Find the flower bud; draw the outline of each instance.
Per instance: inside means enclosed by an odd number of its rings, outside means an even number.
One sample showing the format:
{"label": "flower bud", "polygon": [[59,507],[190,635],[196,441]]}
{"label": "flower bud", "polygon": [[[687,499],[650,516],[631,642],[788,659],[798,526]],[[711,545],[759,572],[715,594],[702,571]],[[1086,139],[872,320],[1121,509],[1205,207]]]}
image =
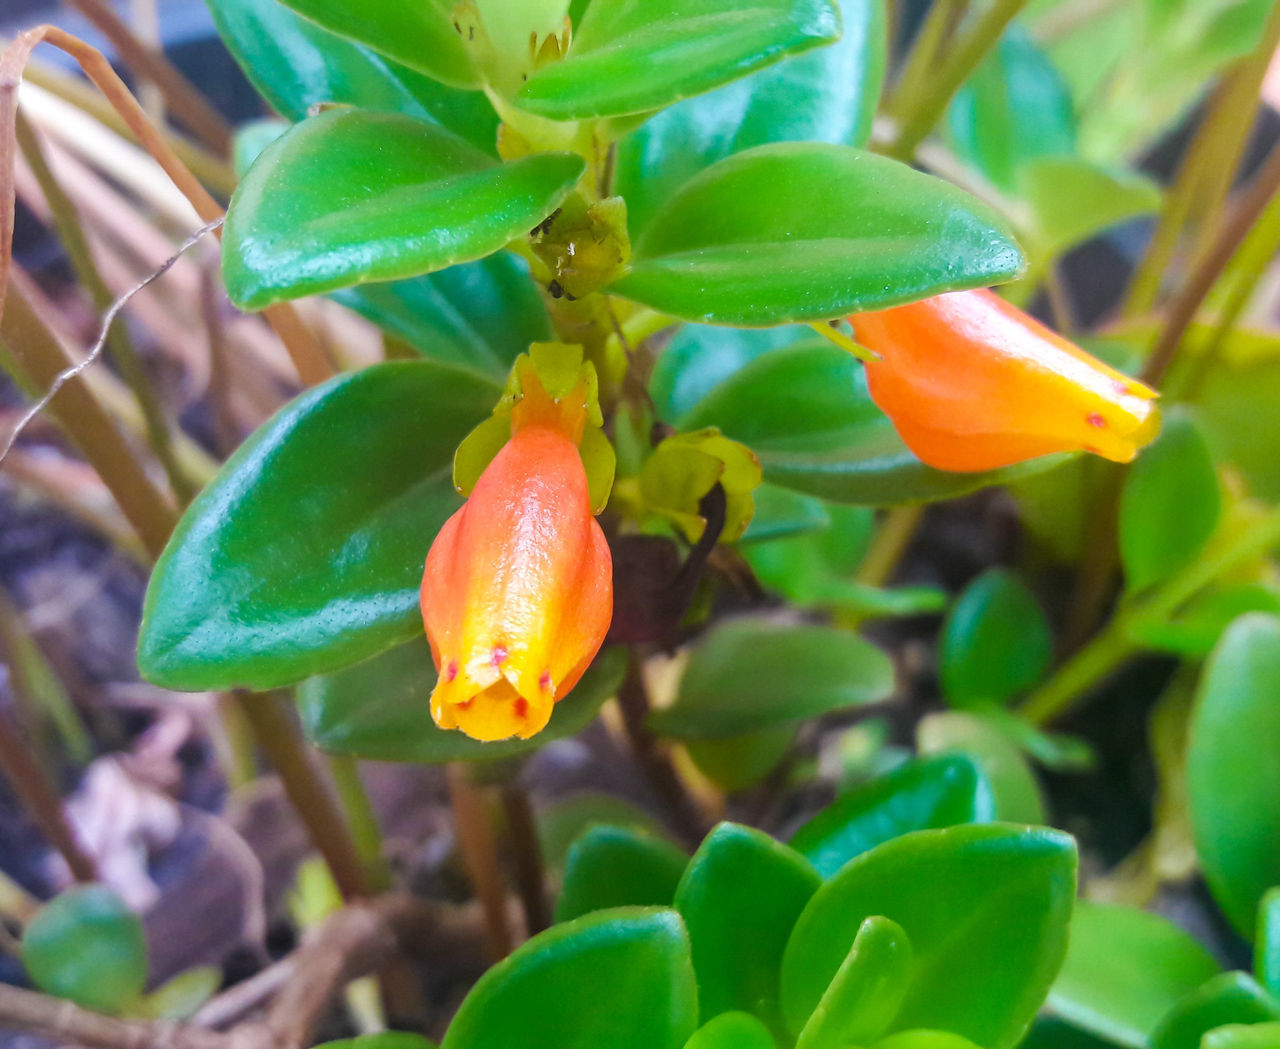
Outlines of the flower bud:
{"label": "flower bud", "polygon": [[850,317],[856,341],[880,359],[866,362],[869,393],[911,451],[930,467],[959,472],[989,470],[1050,453],[1084,450],[1118,462],[1129,462],[1158,432],[1157,392],[1106,365],[986,289],[944,294],[900,307]]}
{"label": "flower bud", "polygon": [[612,616],[612,563],[606,540],[591,511],[587,477],[578,447],[587,415],[585,387],[581,384],[559,400],[548,395],[531,367],[519,372],[523,391],[511,411],[511,437],[481,473],[466,503],[444,524],[428,554],[421,591],[424,623],[439,675],[431,700],[431,714],[440,728],[455,728],[480,741],[532,736],[548,724],[554,703],[573,688],[601,646]]}

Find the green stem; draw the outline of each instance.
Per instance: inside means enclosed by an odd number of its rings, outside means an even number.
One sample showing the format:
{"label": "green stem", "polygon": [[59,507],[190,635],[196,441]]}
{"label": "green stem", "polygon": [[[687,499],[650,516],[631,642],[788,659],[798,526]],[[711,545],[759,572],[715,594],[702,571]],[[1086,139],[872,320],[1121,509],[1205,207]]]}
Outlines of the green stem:
{"label": "green stem", "polygon": [[1144,624],[1163,622],[1205,588],[1243,564],[1259,557],[1280,543],[1280,507],[1253,524],[1245,534],[1217,551],[1200,558],[1158,587],[1147,597],[1120,611],[1104,631],[1060,668],[1048,682],[1028,696],[1018,711],[1032,725],[1043,725],[1078,707],[1091,688],[1108,676],[1143,646],[1137,639]]}
{"label": "green stem", "polygon": [[[76,209],[49,168],[37,136],[19,109],[15,125],[16,139],[49,207],[55,229],[76,276],[101,314],[109,309],[115,298],[103,280],[95,264]],[[198,488],[184,473],[175,455],[168,424],[125,324],[114,324],[108,332],[106,342],[107,350],[133,394],[143,415],[148,443],[160,462],[177,497],[185,504]]]}
{"label": "green stem", "polygon": [[886,114],[897,117],[913,108],[936,68],[944,46],[967,11],[969,0],[937,0],[931,5],[923,23],[917,32],[897,83],[884,107]]}
{"label": "green stem", "polygon": [[959,40],[950,55],[934,73],[928,89],[911,106],[909,111],[901,114],[897,137],[886,150],[888,154],[904,161],[910,161],[916,150],[933,128],[960,87],[996,43],[1008,24],[1024,7],[1028,0],[996,0],[979,19],[970,32]]}
{"label": "green stem", "polygon": [[390,872],[383,853],[383,838],[379,823],[367,792],[361,780],[357,760],[348,756],[330,755],[328,759],[329,769],[352,832],[357,850],[364,865],[372,888],[380,892],[390,886]]}
{"label": "green stem", "polygon": [[888,582],[916,531],[924,512],[924,504],[906,504],[888,510],[856,575],[856,582],[866,585],[880,587]]}
{"label": "green stem", "polygon": [[342,896],[346,900],[369,895],[369,885],[355,840],[331,784],[325,781],[304,742],[289,702],[278,694],[236,694],[240,706],[253,729],[257,740],[279,776],[285,791],[307,830],[313,844],[327,864]]}

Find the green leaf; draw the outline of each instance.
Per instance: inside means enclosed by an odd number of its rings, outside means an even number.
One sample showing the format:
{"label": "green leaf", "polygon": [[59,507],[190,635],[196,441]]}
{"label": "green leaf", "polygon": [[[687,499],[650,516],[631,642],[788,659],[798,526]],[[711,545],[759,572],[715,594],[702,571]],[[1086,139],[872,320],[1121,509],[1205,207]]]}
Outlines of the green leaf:
{"label": "green leaf", "polygon": [[1216,527],[1222,511],[1218,479],[1207,443],[1196,423],[1184,413],[1171,413],[1165,420],[1161,434],[1134,465],[1124,485],[1119,518],[1119,545],[1128,590],[1135,591],[1162,580],[1189,563],[1203,548]]}
{"label": "green leaf", "polygon": [[418,593],[423,562],[436,531],[460,504],[449,477],[456,444],[490,411],[501,390],[473,374],[424,361],[385,363],[334,378],[291,401],[241,446],[184,514],[149,580],[139,644],[139,669],[154,684],[182,690],[277,687],[357,662],[422,632]]}
{"label": "green leaf", "polygon": [[429,714],[429,698],[437,677],[426,640],[420,636],[374,658],[329,675],[308,680],[299,688],[299,704],[307,739],[324,751],[368,759],[438,764],[451,761],[491,760],[529,752],[551,741],[576,734],[594,720],[604,702],[616,693],[626,658],[620,650],[605,650],[566,698],[557,703],[548,727],[531,739],[481,743],[458,732],[438,729]]}
{"label": "green leaf", "polygon": [[657,820],[647,812],[620,798],[595,791],[583,791],[573,794],[537,810],[537,830],[541,855],[548,870],[558,872],[563,869],[570,848],[577,839],[594,826],[605,825],[645,832],[653,836],[661,836],[663,832]]}
{"label": "green leaf", "polygon": [[846,1045],[868,1043],[891,1025],[902,1004],[911,981],[912,963],[911,946],[902,927],[887,918],[872,916],[862,922],[851,948],[813,1012],[798,1033],[795,1049],[843,1049]]}
{"label": "green leaf", "polygon": [[419,1035],[406,1032],[386,1031],[352,1038],[323,1043],[315,1049],[436,1049],[434,1043]]}
{"label": "green leaf", "polygon": [[1280,885],[1267,890],[1259,904],[1256,936],[1254,946],[1254,973],[1259,983],[1274,996],[1280,999]]}
{"label": "green leaf", "polygon": [[259,309],[276,302],[368,282],[408,277],[488,256],[541,221],[563,200],[585,168],[580,157],[563,153],[539,153],[503,165],[443,128],[411,117],[343,109],[327,111],[296,125],[264,150],[232,197],[224,232],[223,272],[229,296],[244,309]]}
{"label": "green leaf", "polygon": [[1041,157],[1026,161],[1018,171],[1018,193],[1030,206],[1036,252],[1051,258],[1116,224],[1159,210],[1162,198],[1159,185],[1145,176],[1122,168],[1108,168],[1077,157]]}
{"label": "green leaf", "polygon": [[657,360],[650,381],[650,392],[660,419],[681,429],[689,429],[682,421],[709,393],[751,361],[771,350],[802,340],[812,341],[812,330],[804,324],[761,329],[734,329],[714,326],[685,324],[679,327]]}
{"label": "green leaf", "polygon": [[488,971],[468,994],[442,1041],[442,1049],[494,1049],[500,1045],[529,1049],[680,1049],[696,1027],[698,1009],[696,983],[689,955],[689,941],[679,915],[667,909],[626,909],[596,913],[541,933]]}
{"label": "green leaf", "polygon": [[1051,456],[995,471],[962,474],[940,471],[924,465],[902,443],[889,419],[871,402],[863,368],[855,358],[823,340],[790,345],[758,354],[717,385],[679,419],[683,429],[717,426],[725,435],[748,445],[759,456],[767,482],[834,502],[873,506],[948,498],[1049,468],[1059,459]]}
{"label": "green leaf", "polygon": [[1209,887],[1227,917],[1242,935],[1253,936],[1259,901],[1280,875],[1280,764],[1274,757],[1280,750],[1280,662],[1280,618],[1250,613],[1236,620],[1225,632],[1203,674],[1192,713],[1187,758],[1187,780],[1191,816],[1198,856]]}
{"label": "green leaf", "polygon": [[734,1010],[751,1011],[770,1024],[777,1020],[779,965],[793,925],[822,880],[804,858],[762,832],[733,823],[721,823],[709,834],[687,867],[676,893],[676,906],[688,928],[703,1020]]}
{"label": "green leaf", "polygon": [[1280,1021],[1280,1005],[1243,972],[1228,972],[1213,977],[1197,990],[1185,998],[1163,1018],[1149,1040],[1149,1049],[1202,1049],[1201,1039],[1208,1031],[1230,1024],[1255,1024]]}
{"label": "green leaf", "polygon": [[948,112],[949,131],[958,154],[999,188],[1009,193],[1016,190],[1019,170],[1028,159],[1075,152],[1075,123],[1071,98],[1061,76],[1024,27],[1014,24],[1005,31],[998,43],[955,96]]}
{"label": "green leaf", "polygon": [[1003,703],[1038,682],[1048,668],[1052,657],[1053,640],[1049,624],[1037,599],[1018,577],[1004,568],[990,568],[973,580],[955,601],[945,619],[939,641],[939,670],[943,694],[952,706],[963,708]]}
{"label": "green leaf", "polygon": [[1280,1022],[1258,1024],[1229,1024],[1205,1033],[1201,1040],[1200,1049],[1273,1049],[1280,1044]]}
{"label": "green leaf", "polygon": [[613,191],[626,198],[629,229],[634,239],[645,228],[658,207],[687,180],[723,157],[766,143],[788,141],[818,141],[862,147],[868,139],[883,77],[886,45],[882,0],[841,0],[843,35],[836,43],[784,61],[704,95],[685,100],[653,116],[619,144]]}
{"label": "green leaf", "polygon": [[689,757],[701,772],[725,792],[742,791],[760,783],[775,769],[790,750],[798,730],[793,724],[720,739],[690,740],[685,744]]}
{"label": "green leaf", "polygon": [[753,491],[754,513],[741,542],[745,548],[748,544],[771,543],[781,539],[793,538],[827,528],[831,522],[830,514],[821,500],[769,484],[762,484]]}
{"label": "green leaf", "polygon": [[559,121],[647,112],[717,87],[779,59],[836,40],[840,34],[840,14],[828,0],[753,0],[749,7],[731,0],[593,0],[575,31],[569,55],[564,61],[547,65],[530,76],[514,100],[521,108]]}
{"label": "green leaf", "polygon": [[762,619],[742,618],[724,623],[706,634],[692,652],[673,705],[654,712],[648,721],[655,734],[683,739],[714,738],[737,735],[800,720],[837,710],[887,699],[894,689],[894,669],[886,654],[850,631],[816,626],[788,626]]}
{"label": "green leaf", "polygon": [[1132,1049],[1144,1049],[1159,1020],[1175,1005],[1220,970],[1213,958],[1193,937],[1159,915],[1124,906],[1080,900],[1075,905],[1066,957],[1049,996],[1049,1008],[1057,1015],[1088,1032]]}
{"label": "green leaf", "polygon": [[555,908],[555,922],[565,922],[595,911],[622,906],[671,905],[681,878],[689,861],[687,854],[661,838],[625,827],[598,825],[589,829],[571,846],[566,861],[561,892]]}
{"label": "green leaf", "polygon": [[722,1013],[697,1030],[686,1044],[685,1049],[776,1049],[774,1040],[767,1027],[752,1015],[741,1012]]}
{"label": "green leaf", "polygon": [[527,351],[530,343],[551,340],[550,321],[525,263],[506,252],[468,263],[401,281],[368,284],[335,292],[332,297],[377,324],[389,334],[409,344],[423,356],[444,363],[472,367],[504,383],[517,356]]}
{"label": "green leaf", "polygon": [[780,143],[748,150],[720,161],[685,183],[661,208],[634,246],[631,272],[611,287],[614,291],[673,316],[691,321],[751,327],[826,319],[903,303],[945,291],[990,285],[1017,276],[1023,258],[1003,220],[992,210],[948,183],[881,156],[847,147],[820,143]]}
{"label": "green leaf", "polygon": [[876,1042],[871,1049],[981,1049],[971,1041],[959,1035],[946,1031],[921,1030],[917,1029],[898,1033]]}
{"label": "green leaf", "polygon": [[454,25],[454,0],[422,0],[416,3],[381,3],[371,5],[360,0],[286,0],[288,6],[334,34],[365,44],[380,53],[446,84],[461,87],[479,86],[480,78],[472,64],[461,35]]}
{"label": "green leaf", "polygon": [[211,997],[217,992],[223,981],[222,967],[211,965],[201,965],[189,968],[175,975],[155,990],[142,998],[140,1012],[151,1018],[163,1020],[181,1020],[190,1017]]}
{"label": "green leaf", "polygon": [[1148,621],[1139,620],[1132,629],[1133,636],[1145,646],[1200,660],[1210,653],[1229,624],[1245,613],[1258,612],[1280,616],[1280,591],[1265,583],[1236,583],[1213,589],[1193,600],[1184,612],[1173,619]]}
{"label": "green leaf", "polygon": [[845,866],[816,893],[797,922],[784,955],[781,984],[783,1013],[792,1029],[800,1028],[812,1013],[839,968],[864,919],[874,915],[890,918],[904,928],[915,954],[910,990],[893,1026],[899,1031],[922,1026],[955,1032],[989,1049],[1012,1049],[1041,1005],[1063,957],[1075,887],[1076,854],[1073,839],[1056,831],[993,824],[920,831],[883,844]]}
{"label": "green leaf", "polygon": [[294,122],[304,119],[314,105],[328,103],[354,106],[368,110],[399,113],[440,123],[490,154],[495,153],[498,118],[487,98],[480,91],[460,91],[443,85],[300,16],[276,0],[206,0],[219,34],[246,76],[277,112]]}
{"label": "green leaf", "polygon": [[147,951],[142,923],[115,892],[102,885],[80,885],[64,891],[40,909],[25,928],[22,938],[22,962],[33,983],[46,993],[101,1012],[119,1013],[134,1002],[142,992],[148,973]]}
{"label": "green leaf", "polygon": [[831,877],[848,862],[879,845],[910,832],[993,820],[995,813],[991,789],[980,767],[968,756],[953,754],[909,762],[864,786],[842,796],[798,829],[791,839],[791,846],[808,858],[823,877]]}
{"label": "green leaf", "polygon": [[1047,822],[1040,786],[1024,755],[1021,742],[1013,739],[1000,725],[977,713],[949,711],[925,716],[917,726],[917,743],[920,754],[966,754],[979,764],[989,783],[993,800],[995,819],[1026,824],[1042,824]]}

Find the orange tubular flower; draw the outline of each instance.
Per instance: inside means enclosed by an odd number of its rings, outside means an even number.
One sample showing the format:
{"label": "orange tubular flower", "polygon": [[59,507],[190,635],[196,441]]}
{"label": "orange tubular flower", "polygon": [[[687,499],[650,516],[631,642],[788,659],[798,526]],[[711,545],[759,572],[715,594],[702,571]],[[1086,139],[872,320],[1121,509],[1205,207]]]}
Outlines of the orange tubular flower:
{"label": "orange tubular flower", "polygon": [[511,411],[511,437],[483,471],[466,503],[441,529],[427,557],[421,591],[423,618],[439,675],[431,700],[431,714],[440,728],[457,729],[482,742],[533,735],[548,724],[554,703],[573,688],[601,646],[612,617],[612,571],[610,550],[591,510],[587,477],[578,448],[586,417],[584,384],[557,401],[547,394],[531,368],[521,375],[523,394]]}
{"label": "orange tubular flower", "polygon": [[866,363],[869,393],[913,453],[929,466],[959,472],[987,470],[1055,452],[1085,450],[1118,462],[1128,462],[1157,434],[1159,416],[1155,391],[1105,365],[989,291],[979,290],[944,294],[905,306],[850,317],[855,340],[880,358]]}

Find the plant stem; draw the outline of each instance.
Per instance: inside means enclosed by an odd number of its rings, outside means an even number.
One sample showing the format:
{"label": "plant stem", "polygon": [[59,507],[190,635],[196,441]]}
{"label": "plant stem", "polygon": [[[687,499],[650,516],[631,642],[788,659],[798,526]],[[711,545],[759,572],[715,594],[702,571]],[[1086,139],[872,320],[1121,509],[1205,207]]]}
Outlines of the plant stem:
{"label": "plant stem", "polygon": [[[176,510],[143,469],[114,422],[81,381],[68,382],[50,403],[50,408],[80,451],[101,477],[152,558],[158,557],[176,521]],[[6,290],[4,311],[0,318],[0,338],[18,365],[39,388],[47,389],[73,362],[31,306],[31,280],[15,267]]]}
{"label": "plant stem", "polygon": [[695,801],[686,788],[673,763],[646,724],[651,707],[642,676],[639,652],[632,648],[626,673],[618,691],[617,700],[632,749],[652,787],[664,804],[675,827],[688,843],[697,846],[709,829]]}
{"label": "plant stem", "polygon": [[891,508],[886,513],[856,575],[856,582],[870,586],[880,587],[888,582],[910,542],[924,514],[924,504],[907,504]]}
{"label": "plant stem", "polygon": [[528,935],[533,936],[551,926],[551,916],[544,874],[544,863],[538,837],[534,813],[527,793],[519,783],[513,780],[503,784],[500,790],[515,866],[517,887],[523,907]]}
{"label": "plant stem", "polygon": [[922,24],[916,34],[896,85],[884,106],[886,114],[897,117],[912,108],[936,68],[944,46],[967,11],[969,0],[936,0],[930,6]]}
{"label": "plant stem", "polygon": [[48,842],[62,855],[75,879],[81,882],[93,882],[97,876],[95,865],[80,847],[66,819],[59,794],[40,766],[33,758],[28,745],[6,713],[0,710],[0,771],[8,779],[13,790]]}
{"label": "plant stem", "polygon": [[1280,543],[1280,507],[1253,524],[1243,535],[1220,550],[1201,557],[1158,587],[1149,595],[1117,613],[1104,631],[1063,665],[1045,684],[1028,696],[1019,709],[1020,715],[1033,725],[1042,725],[1078,707],[1090,689],[1143,647],[1136,638],[1143,622],[1162,623],[1202,590],[1241,565],[1261,556]]}
{"label": "plant stem", "polygon": [[994,0],[993,4],[984,12],[968,34],[961,37],[946,60],[935,70],[927,89],[921,91],[918,101],[913,101],[908,112],[901,113],[897,136],[885,152],[901,160],[908,161],[914,156],[916,149],[931,131],[960,87],[996,43],[1008,24],[1026,4],[1027,0]]}
{"label": "plant stem", "polygon": [[290,704],[283,696],[272,693],[254,694],[236,693],[236,699],[253,729],[258,742],[279,775],[286,794],[303,822],[314,846],[324,859],[345,901],[368,895],[369,886],[355,840],[331,784],[321,774],[303,740]]}
{"label": "plant stem", "polygon": [[331,775],[351,829],[357,851],[364,866],[370,885],[374,891],[385,891],[390,885],[390,874],[383,852],[383,837],[377,817],[359,774],[358,762],[354,758],[343,755],[329,755],[327,759]]}
{"label": "plant stem", "polygon": [[[74,205],[50,170],[36,134],[19,110],[15,126],[18,143],[48,204],[55,229],[77,278],[100,313],[110,308],[114,298],[99,273],[84,235],[81,221]],[[182,503],[188,502],[197,488],[182,470],[175,456],[168,424],[126,326],[115,323],[108,332],[106,344],[111,356],[132,392],[143,415],[149,445],[162,465],[175,494]]]}
{"label": "plant stem", "polygon": [[445,767],[459,849],[474,890],[484,912],[490,954],[495,960],[503,958],[513,949],[513,939],[508,914],[505,888],[498,865],[497,848],[490,817],[483,797],[470,778],[470,772],[466,764],[454,762]]}
{"label": "plant stem", "polygon": [[224,156],[230,153],[232,137],[230,126],[202,95],[162,54],[138,40],[123,21],[101,0],[69,0],[114,46],[125,64],[135,73],[158,87],[166,103],[180,119],[214,151]]}

